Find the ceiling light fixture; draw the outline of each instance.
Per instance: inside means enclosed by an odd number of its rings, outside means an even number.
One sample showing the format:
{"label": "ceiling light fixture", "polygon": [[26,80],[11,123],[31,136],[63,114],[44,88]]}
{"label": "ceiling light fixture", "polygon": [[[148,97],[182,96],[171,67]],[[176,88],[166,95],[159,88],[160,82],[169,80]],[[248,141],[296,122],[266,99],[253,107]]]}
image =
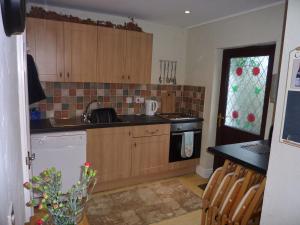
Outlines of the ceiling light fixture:
{"label": "ceiling light fixture", "polygon": [[186,10],[185,9],[185,14],[190,14],[191,12],[192,11]]}

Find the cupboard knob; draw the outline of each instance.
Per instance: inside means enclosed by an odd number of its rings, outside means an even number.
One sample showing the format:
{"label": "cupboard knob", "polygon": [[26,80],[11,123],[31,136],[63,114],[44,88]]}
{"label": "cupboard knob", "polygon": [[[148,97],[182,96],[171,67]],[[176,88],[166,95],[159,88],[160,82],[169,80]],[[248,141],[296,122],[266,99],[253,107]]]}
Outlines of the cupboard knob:
{"label": "cupboard knob", "polygon": [[60,78],[62,78],[62,73],[59,74]]}
{"label": "cupboard knob", "polygon": [[68,79],[70,76],[69,71],[67,74]]}
{"label": "cupboard knob", "polygon": [[130,76],[128,76],[129,81],[130,80]]}

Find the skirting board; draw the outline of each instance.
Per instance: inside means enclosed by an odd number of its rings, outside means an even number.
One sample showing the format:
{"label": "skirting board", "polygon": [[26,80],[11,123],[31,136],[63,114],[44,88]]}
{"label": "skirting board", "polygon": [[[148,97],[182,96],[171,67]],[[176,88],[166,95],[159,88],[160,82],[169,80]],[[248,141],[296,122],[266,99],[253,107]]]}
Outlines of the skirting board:
{"label": "skirting board", "polygon": [[204,168],[200,166],[202,165],[198,165],[196,168],[196,173],[200,176],[204,178],[209,178],[213,172],[213,168]]}

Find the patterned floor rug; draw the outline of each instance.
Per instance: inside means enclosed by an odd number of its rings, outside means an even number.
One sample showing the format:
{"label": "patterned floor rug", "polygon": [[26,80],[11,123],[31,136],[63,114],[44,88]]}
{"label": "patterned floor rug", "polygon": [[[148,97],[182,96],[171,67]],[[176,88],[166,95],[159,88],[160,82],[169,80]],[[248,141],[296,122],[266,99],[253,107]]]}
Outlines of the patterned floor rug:
{"label": "patterned floor rug", "polygon": [[123,191],[107,194],[94,195],[88,205],[87,212],[88,218],[91,225],[146,225],[158,222],[167,219],[183,215],[190,212],[200,209],[202,204],[201,198],[188,189],[177,179],[172,179],[134,187]]}

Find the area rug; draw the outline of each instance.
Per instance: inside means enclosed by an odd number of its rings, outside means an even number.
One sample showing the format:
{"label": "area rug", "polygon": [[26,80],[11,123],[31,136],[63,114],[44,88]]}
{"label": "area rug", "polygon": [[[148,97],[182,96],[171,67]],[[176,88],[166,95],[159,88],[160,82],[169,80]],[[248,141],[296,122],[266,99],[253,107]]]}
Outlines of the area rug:
{"label": "area rug", "polygon": [[118,192],[101,195],[94,195],[90,201],[87,208],[87,215],[91,225],[146,225],[159,222],[171,218],[183,215],[190,212],[200,209],[202,204],[201,198],[188,189],[177,179],[172,179],[138,186]]}

